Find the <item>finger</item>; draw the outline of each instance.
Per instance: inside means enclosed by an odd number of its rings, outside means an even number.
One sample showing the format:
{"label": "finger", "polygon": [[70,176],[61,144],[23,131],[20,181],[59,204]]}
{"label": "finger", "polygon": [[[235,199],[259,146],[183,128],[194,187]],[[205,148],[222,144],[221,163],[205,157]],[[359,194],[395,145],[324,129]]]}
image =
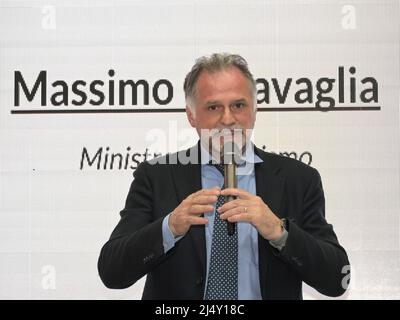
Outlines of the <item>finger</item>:
{"label": "finger", "polygon": [[240,214],[235,214],[226,219],[228,220],[228,221],[233,223],[234,222],[247,222],[252,223],[252,220],[254,216],[248,213],[238,213]]}
{"label": "finger", "polygon": [[198,196],[193,198],[191,201],[191,202],[193,205],[198,204],[213,204],[217,201],[218,197],[215,195],[198,195]]}
{"label": "finger", "polygon": [[206,212],[209,212],[214,210],[214,206],[210,205],[193,205],[189,208],[188,213],[191,215],[198,215],[202,214]]}
{"label": "finger", "polygon": [[218,196],[220,195],[220,191],[221,189],[217,186],[209,189],[202,189],[196,192],[189,195],[188,198],[193,198],[202,195],[214,195]]}
{"label": "finger", "polygon": [[234,188],[226,188],[221,191],[221,195],[226,196],[230,195],[233,196],[240,197],[238,198],[248,200],[252,197],[254,197],[254,195],[242,189]]}
{"label": "finger", "polygon": [[219,186],[215,186],[215,187],[208,189],[203,189],[204,191],[203,195],[214,195],[219,196],[221,192],[221,188]]}
{"label": "finger", "polygon": [[236,199],[223,204],[220,208],[219,206],[218,212],[221,213],[222,213],[233,208],[241,206],[242,207],[248,207],[251,205],[248,200]]}
{"label": "finger", "polygon": [[243,213],[248,213],[244,211],[244,207],[240,206],[239,207],[235,207],[224,212],[225,213],[220,213],[220,217],[223,221],[224,220],[234,215],[242,214]]}
{"label": "finger", "polygon": [[208,219],[207,218],[199,217],[190,217],[188,220],[189,224],[192,225],[203,225],[208,223]]}

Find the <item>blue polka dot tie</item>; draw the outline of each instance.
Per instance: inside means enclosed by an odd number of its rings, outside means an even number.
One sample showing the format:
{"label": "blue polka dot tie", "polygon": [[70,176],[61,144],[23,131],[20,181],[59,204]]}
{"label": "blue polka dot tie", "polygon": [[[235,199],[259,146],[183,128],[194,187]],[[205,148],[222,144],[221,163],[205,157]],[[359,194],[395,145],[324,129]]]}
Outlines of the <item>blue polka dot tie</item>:
{"label": "blue polka dot tie", "polygon": [[[227,221],[221,220],[217,211],[215,211],[214,218],[210,263],[205,299],[210,300],[234,300],[238,299],[238,234],[237,230],[232,236],[228,235],[227,230]],[[219,196],[216,205],[216,210],[225,203],[225,196]],[[213,164],[222,174],[224,177],[224,166],[220,164]]]}

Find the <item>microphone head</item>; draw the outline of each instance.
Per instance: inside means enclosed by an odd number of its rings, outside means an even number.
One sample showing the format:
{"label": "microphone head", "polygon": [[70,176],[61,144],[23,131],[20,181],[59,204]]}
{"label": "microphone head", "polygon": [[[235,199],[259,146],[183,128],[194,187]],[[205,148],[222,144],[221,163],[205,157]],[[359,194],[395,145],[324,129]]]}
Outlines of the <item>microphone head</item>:
{"label": "microphone head", "polygon": [[244,160],[242,156],[242,152],[241,147],[240,147],[233,141],[228,141],[224,143],[222,159],[221,159],[223,164],[232,164],[239,165],[244,162]]}

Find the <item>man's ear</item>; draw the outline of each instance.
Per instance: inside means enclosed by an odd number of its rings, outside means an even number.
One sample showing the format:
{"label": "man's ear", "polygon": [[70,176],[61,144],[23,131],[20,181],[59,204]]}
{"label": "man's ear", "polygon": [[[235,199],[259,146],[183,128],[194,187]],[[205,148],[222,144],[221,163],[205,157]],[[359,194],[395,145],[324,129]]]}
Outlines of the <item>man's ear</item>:
{"label": "man's ear", "polygon": [[195,118],[191,109],[189,106],[186,106],[186,114],[189,122],[194,129],[196,127],[196,123]]}

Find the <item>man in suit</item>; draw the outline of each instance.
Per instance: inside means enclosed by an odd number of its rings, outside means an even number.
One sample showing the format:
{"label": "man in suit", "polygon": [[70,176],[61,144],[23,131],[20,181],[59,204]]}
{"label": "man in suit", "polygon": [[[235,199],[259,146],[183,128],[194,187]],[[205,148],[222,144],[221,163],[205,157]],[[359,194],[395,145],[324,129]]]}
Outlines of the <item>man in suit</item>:
{"label": "man in suit", "polygon": [[[348,270],[349,263],[346,252],[340,245],[331,225],[325,219],[324,195],[320,176],[317,170],[298,161],[262,151],[251,143],[250,138],[256,119],[256,85],[245,60],[240,55],[215,54],[198,59],[186,78],[184,86],[187,118],[200,136],[200,142],[190,149],[140,164],[136,170],[120,220],[109,240],[102,248],[98,263],[99,275],[108,288],[127,288],[147,274],[143,299],[301,299],[303,281],[325,295],[338,296],[345,292],[344,269]],[[241,163],[237,169],[238,188],[224,188],[224,173],[218,163],[224,156],[224,141],[239,141]],[[225,233],[227,222],[236,224],[234,235]],[[226,202],[226,196],[235,196],[235,200]]]}

